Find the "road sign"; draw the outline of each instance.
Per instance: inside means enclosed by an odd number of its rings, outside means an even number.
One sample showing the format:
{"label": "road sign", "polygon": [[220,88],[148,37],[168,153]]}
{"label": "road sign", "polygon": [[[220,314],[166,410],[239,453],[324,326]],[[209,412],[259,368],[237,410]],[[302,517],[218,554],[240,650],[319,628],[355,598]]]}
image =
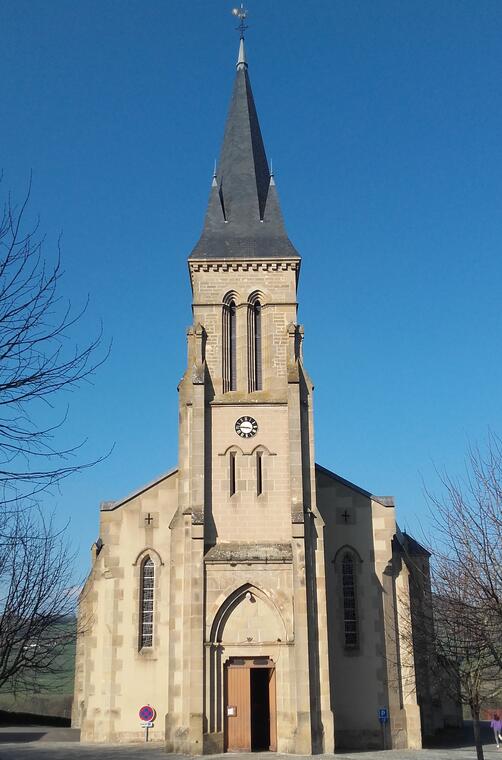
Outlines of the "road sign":
{"label": "road sign", "polygon": [[378,717],[380,722],[385,724],[388,720],[388,712],[387,708],[379,708],[378,713]]}
{"label": "road sign", "polygon": [[146,729],[151,728],[154,726],[154,723],[151,721],[147,722],[145,722],[141,723],[141,727]]}
{"label": "road sign", "polygon": [[149,705],[145,705],[140,708],[139,712],[139,716],[142,721],[147,722],[152,722],[155,717],[155,712],[154,708]]}

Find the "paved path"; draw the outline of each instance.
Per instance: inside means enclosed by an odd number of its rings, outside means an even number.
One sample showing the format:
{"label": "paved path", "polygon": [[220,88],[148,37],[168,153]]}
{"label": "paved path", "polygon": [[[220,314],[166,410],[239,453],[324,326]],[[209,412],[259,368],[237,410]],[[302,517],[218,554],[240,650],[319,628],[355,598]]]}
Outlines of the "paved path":
{"label": "paved path", "polygon": [[[112,745],[80,744],[78,730],[43,726],[16,726],[14,727],[0,727],[0,760],[187,760],[184,756],[166,754],[163,746],[156,743],[127,745]],[[476,754],[473,747],[466,746],[447,749],[405,750],[347,753],[317,756],[315,760],[476,760]],[[268,753],[259,753],[245,754],[234,755],[235,760],[293,760],[313,760],[305,757]],[[502,750],[498,752],[494,744],[489,744],[484,746],[486,760],[502,759]],[[211,760],[229,760],[229,755],[213,755]]]}
{"label": "paved path", "polygon": [[[147,747],[140,745],[83,745],[72,742],[36,742],[30,743],[0,745],[0,760],[188,760],[185,756],[167,755],[162,746],[151,744]],[[318,760],[475,760],[476,756],[474,748],[457,748],[436,750],[362,752],[356,753],[315,756]],[[270,753],[239,754],[239,760],[293,760],[313,760],[302,756],[278,755]],[[502,755],[500,751],[488,746],[485,750],[485,760],[494,760]],[[215,760],[228,760],[228,755],[212,756]]]}
{"label": "paved path", "polygon": [[[187,760],[184,756],[166,754],[162,746],[157,744],[141,745],[85,745],[73,742],[37,741],[20,743],[0,743],[0,760]],[[364,752],[332,755],[314,756],[319,760],[475,760],[476,756],[474,748],[464,747],[465,748],[394,751]],[[271,753],[239,754],[239,760],[293,760],[291,755],[275,755]],[[502,758],[502,753],[489,745],[485,750],[486,760],[493,760],[497,757]],[[228,760],[228,755],[211,756],[215,760]],[[300,756],[293,756],[297,760],[313,760]]]}

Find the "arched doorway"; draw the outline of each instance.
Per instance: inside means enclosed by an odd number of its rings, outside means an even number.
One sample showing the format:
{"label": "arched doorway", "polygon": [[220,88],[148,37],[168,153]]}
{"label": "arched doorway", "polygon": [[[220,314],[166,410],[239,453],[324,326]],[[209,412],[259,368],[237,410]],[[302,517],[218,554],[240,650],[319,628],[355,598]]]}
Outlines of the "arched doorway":
{"label": "arched doorway", "polygon": [[[214,725],[217,726],[218,694],[222,695],[222,711],[223,749],[230,752],[277,751],[277,689],[281,682],[281,675],[278,682],[276,669],[278,649],[288,639],[282,617],[274,601],[262,590],[251,584],[245,584],[228,595],[220,605],[213,620],[210,637],[211,645],[210,687],[209,691],[212,701],[210,716],[215,715]],[[221,692],[218,686],[218,679],[221,679]]]}
{"label": "arched doorway", "polygon": [[225,750],[230,752],[245,751],[277,751],[276,680],[275,664],[268,657],[233,657],[225,664]]}

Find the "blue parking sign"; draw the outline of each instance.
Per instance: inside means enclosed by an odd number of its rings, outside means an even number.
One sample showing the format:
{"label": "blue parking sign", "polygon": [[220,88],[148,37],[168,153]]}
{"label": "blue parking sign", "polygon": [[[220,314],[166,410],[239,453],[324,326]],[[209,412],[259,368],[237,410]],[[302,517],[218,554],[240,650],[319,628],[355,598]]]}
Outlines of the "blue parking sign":
{"label": "blue parking sign", "polygon": [[388,720],[388,712],[387,708],[379,708],[378,713],[378,717],[380,722],[385,724]]}

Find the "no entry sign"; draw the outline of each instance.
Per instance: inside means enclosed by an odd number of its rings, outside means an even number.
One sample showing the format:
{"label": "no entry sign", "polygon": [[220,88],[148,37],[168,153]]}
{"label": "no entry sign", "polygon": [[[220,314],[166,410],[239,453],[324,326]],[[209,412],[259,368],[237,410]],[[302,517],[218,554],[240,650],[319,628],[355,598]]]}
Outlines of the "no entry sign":
{"label": "no entry sign", "polygon": [[145,705],[140,708],[139,712],[139,716],[142,721],[149,722],[153,721],[155,717],[155,712],[154,708],[149,705]]}

